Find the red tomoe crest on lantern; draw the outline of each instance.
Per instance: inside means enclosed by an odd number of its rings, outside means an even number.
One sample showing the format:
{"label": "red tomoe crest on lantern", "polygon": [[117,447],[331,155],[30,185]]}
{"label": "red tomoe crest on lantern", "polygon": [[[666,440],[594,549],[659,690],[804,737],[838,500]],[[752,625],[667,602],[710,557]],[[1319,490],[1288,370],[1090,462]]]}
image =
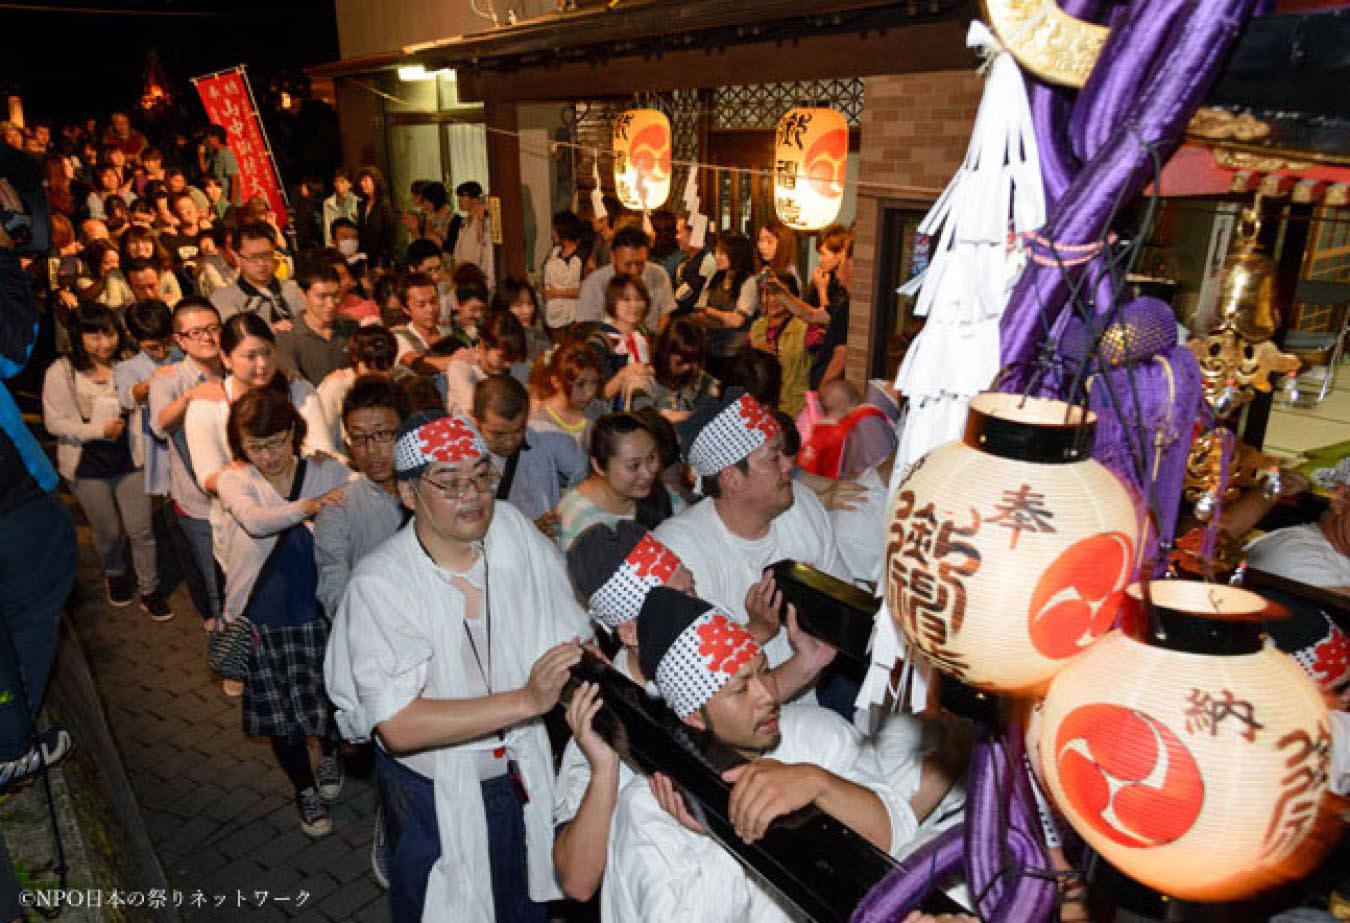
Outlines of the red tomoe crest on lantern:
{"label": "red tomoe crest on lantern", "polygon": [[804,157],[804,174],[818,195],[828,198],[837,198],[843,195],[848,148],[848,131],[842,128],[830,131],[816,139]]}
{"label": "red tomoe crest on lantern", "polygon": [[847,123],[842,113],[828,108],[796,108],[785,114],[777,125],[773,172],[774,180],[775,208],[780,219],[791,227],[804,230],[818,230],[836,220],[841,206],[846,176],[849,138]]}
{"label": "red tomoe crest on lantern", "polygon": [[639,210],[654,210],[665,204],[670,194],[672,158],[670,122],[662,112],[652,109],[635,109],[623,112],[615,120],[613,127],[613,161],[616,195],[626,207]]}
{"label": "red tomoe crest on lantern", "polygon": [[1232,901],[1306,873],[1326,844],[1317,830],[1327,779],[1330,743],[1326,708],[1314,683],[1288,656],[1263,640],[1264,599],[1234,587],[1167,580],[1149,584],[1150,604],[1143,606],[1141,588],[1130,588],[1124,605],[1143,610],[1142,620],[1125,619],[1140,635],[1139,640],[1115,629],[1056,674],[1043,699],[1036,738],[1039,769],[1047,790],[1069,822],[1102,857],[1125,874],[1162,893],[1190,901]]}
{"label": "red tomoe crest on lantern", "polygon": [[1204,802],[1204,782],[1194,758],[1176,735],[1147,715],[1120,706],[1099,704],[1080,707],[1065,718],[1056,737],[1054,756],[1066,798],[1103,835],[1124,846],[1145,847],[1170,843],[1186,833],[1199,815]]}
{"label": "red tomoe crest on lantern", "polygon": [[912,469],[896,491],[888,537],[885,579],[890,611],[909,641],[941,670],[983,690],[1018,693],[1038,691],[1061,666],[1111,628],[1122,591],[1134,568],[1140,517],[1133,499],[1120,482],[1089,455],[1095,416],[1057,401],[985,393],[973,399],[965,438],[937,448]]}
{"label": "red tomoe crest on lantern", "polygon": [[1046,568],[1033,591],[1029,607],[1029,634],[1034,647],[1048,658],[1065,659],[1079,652],[1112,628],[1125,588],[1131,576],[1133,548],[1129,537],[1118,531],[1088,537],[1070,546]]}

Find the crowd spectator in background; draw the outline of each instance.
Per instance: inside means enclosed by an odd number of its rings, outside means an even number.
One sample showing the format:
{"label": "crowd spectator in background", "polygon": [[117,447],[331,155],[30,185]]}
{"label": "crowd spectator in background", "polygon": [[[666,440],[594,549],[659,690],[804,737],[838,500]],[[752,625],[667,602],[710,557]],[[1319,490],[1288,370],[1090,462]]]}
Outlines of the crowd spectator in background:
{"label": "crowd spectator in background", "polygon": [[455,242],[451,251],[456,268],[464,264],[476,265],[482,272],[487,286],[492,287],[495,276],[491,221],[487,213],[483,188],[478,182],[470,180],[457,186],[455,192],[460,210],[464,215],[464,219],[458,230]]}
{"label": "crowd spectator in background", "polygon": [[704,288],[717,270],[714,256],[706,241],[699,246],[693,246],[693,232],[687,218],[682,216],[677,222],[677,241],[683,257],[672,276],[675,314],[686,314],[694,310],[700,302]]}
{"label": "crowd spectator in background", "polygon": [[713,375],[725,376],[726,366],[746,342],[749,326],[759,310],[759,289],[754,277],[754,254],[749,238],[734,232],[718,234],[713,250],[716,271],[703,290],[695,315],[708,332],[707,360]]}
{"label": "crowd spectator in background", "polygon": [[277,236],[271,226],[263,222],[254,221],[242,225],[234,231],[232,244],[238,261],[239,273],[234,283],[213,292],[211,299],[225,321],[239,313],[256,314],[269,324],[282,329],[291,319],[304,312],[306,303],[302,292],[293,280],[282,281],[278,276]]}
{"label": "crowd spectator in background", "polygon": [[507,276],[495,289],[489,310],[494,313],[509,312],[519,321],[525,336],[525,352],[520,362],[524,364],[522,379],[527,378],[529,369],[537,358],[551,345],[551,340],[543,325],[538,296],[526,278]]}
{"label": "crowd spectator in background", "polygon": [[649,213],[652,232],[651,246],[649,258],[663,268],[673,281],[675,270],[684,257],[678,238],[678,220],[674,212],[664,208]]}
{"label": "crowd spectator in background", "polygon": [[593,417],[590,410],[598,405],[597,399],[604,376],[604,368],[600,356],[589,345],[568,341],[559,345],[533,367],[530,383],[536,405],[530,420],[531,428],[542,431],[551,430],[565,434],[584,451]]}
{"label": "crowd spectator in background", "polygon": [[396,225],[393,209],[387,198],[387,187],[382,173],[375,166],[367,166],[362,168],[357,177],[357,187],[361,197],[356,221],[361,252],[372,260],[392,261],[394,254]]}
{"label": "crowd spectator in background", "polygon": [[338,314],[340,298],[340,278],[337,270],[322,252],[314,252],[301,262],[296,282],[304,295],[305,309],[293,317],[290,329],[281,332],[277,338],[278,361],[282,368],[297,373],[317,387],[328,375],[348,365],[347,342],[358,327],[355,322]]}
{"label": "crowd spectator in background", "polygon": [[221,191],[221,200],[229,206],[238,206],[244,204],[237,160],[228,143],[228,137],[224,127],[212,124],[207,131],[203,147],[199,151],[200,162],[202,173],[211,177],[217,182]]}
{"label": "crowd spectator in background", "polygon": [[671,503],[660,478],[661,463],[656,436],[640,418],[630,413],[612,413],[598,419],[591,430],[589,451],[590,471],[586,479],[563,495],[557,507],[559,544],[565,552],[577,537],[595,524],[611,525],[621,519],[636,520],[651,529],[670,515]]}
{"label": "crowd spectator in background", "polygon": [[651,406],[672,422],[681,422],[689,416],[696,406],[710,398],[716,398],[720,392],[720,382],[707,371],[707,337],[703,327],[688,317],[678,317],[671,321],[656,339],[652,356],[653,377],[647,388],[646,398],[640,405]]}
{"label": "crowd spectator in background", "polygon": [[[71,320],[69,356],[57,359],[46,371],[42,396],[44,424],[57,441],[58,468],[78,500],[91,526],[95,548],[105,575],[108,603],[119,607],[131,604],[138,589],[141,607],[154,620],[172,619],[172,611],[159,592],[156,547],[143,471],[135,465],[114,377],[114,365],[129,348],[115,315],[106,306],[82,304]],[[130,540],[132,562],[125,560],[123,538]]]}
{"label": "crowd spectator in background", "polygon": [[508,375],[513,365],[524,358],[526,344],[525,333],[518,320],[509,311],[489,315],[480,327],[476,345],[455,356],[445,370],[447,393],[446,406],[449,413],[467,416],[473,405],[475,387],[487,378]]}
{"label": "crowd spectator in background", "polygon": [[[306,524],[326,506],[343,502],[343,487],[352,473],[343,464],[323,456],[300,458],[307,427],[285,392],[264,387],[250,390],[231,405],[226,429],[234,463],[220,473],[217,485],[222,511],[215,533],[215,550],[226,576],[223,616],[227,622],[242,617],[251,621],[255,639],[243,692],[242,723],[246,736],[268,738],[276,759],[294,788],[301,830],[310,837],[325,836],[333,829],[326,805],[339,795],[344,779],[337,753],[338,738],[323,680],[323,664],[328,626],[319,599],[313,534]],[[312,765],[306,739],[317,738],[323,754],[317,766]]]}
{"label": "crowd spectator in background", "polygon": [[641,322],[645,328],[654,332],[658,330],[663,319],[674,310],[674,296],[670,277],[659,264],[648,262],[650,242],[648,236],[638,227],[624,227],[613,235],[611,262],[587,276],[583,281],[574,317],[576,323],[605,321],[606,290],[611,280],[619,275],[640,279],[648,295],[648,312]]}
{"label": "crowd spectator in background", "polygon": [[333,226],[334,221],[340,218],[352,222],[354,227],[359,213],[359,203],[357,198],[352,192],[352,182],[350,172],[343,168],[339,168],[334,175],[332,183],[334,192],[323,201],[321,212],[323,244],[326,248],[335,246]]}
{"label": "crowd spectator in background", "polygon": [[574,323],[585,263],[580,247],[583,229],[580,219],[572,211],[562,211],[553,216],[551,229],[553,244],[543,268],[542,290],[546,305],[545,320],[548,329],[555,337]]}

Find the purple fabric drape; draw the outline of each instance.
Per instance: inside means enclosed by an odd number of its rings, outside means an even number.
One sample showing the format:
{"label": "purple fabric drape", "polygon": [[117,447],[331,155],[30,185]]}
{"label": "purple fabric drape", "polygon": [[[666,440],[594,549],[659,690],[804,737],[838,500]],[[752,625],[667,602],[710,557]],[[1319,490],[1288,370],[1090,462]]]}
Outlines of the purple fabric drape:
{"label": "purple fabric drape", "polygon": [[[1101,240],[1116,206],[1138,194],[1160,164],[1177,148],[1187,123],[1220,71],[1220,67],[1253,7],[1255,0],[1196,0],[1174,18],[1174,40],[1163,44],[1161,59],[1152,57],[1160,50],[1155,44],[1141,49],[1115,44],[1113,57],[1102,56],[1096,69],[1123,67],[1147,75],[1127,105],[1110,104],[1120,114],[1097,152],[1072,179],[1049,216],[1042,236],[1063,245],[1082,245]],[[1091,263],[1064,267],[1032,263],[1020,280],[1003,315],[1001,355],[1005,371],[1003,390],[1017,391],[1027,386],[1047,320],[1052,327],[1065,311],[1070,288],[1084,277]],[[1146,17],[1151,7],[1166,9],[1172,0],[1156,0],[1131,13],[1130,20]],[[1141,41],[1156,42],[1157,37],[1146,29],[1137,33]],[[1097,105],[1108,104],[1098,96]]]}

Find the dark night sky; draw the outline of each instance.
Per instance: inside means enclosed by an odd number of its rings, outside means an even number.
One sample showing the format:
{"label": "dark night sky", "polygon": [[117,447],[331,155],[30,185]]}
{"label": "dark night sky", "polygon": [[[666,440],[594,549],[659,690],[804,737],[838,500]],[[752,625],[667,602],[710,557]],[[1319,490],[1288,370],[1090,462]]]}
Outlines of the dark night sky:
{"label": "dark night sky", "polygon": [[[17,0],[0,0],[0,31],[6,51],[0,60],[0,89],[20,91],[29,117],[76,118],[88,114],[102,117],[115,108],[133,108],[139,98],[147,50],[157,49],[173,91],[190,100],[195,99],[187,78],[241,63],[247,64],[257,83],[269,74],[335,59],[338,49],[332,0]],[[208,16],[129,15],[125,12],[87,14],[63,10],[61,6],[100,10],[215,14]],[[51,12],[20,11],[17,6],[51,7]],[[199,106],[190,114],[200,117]]]}

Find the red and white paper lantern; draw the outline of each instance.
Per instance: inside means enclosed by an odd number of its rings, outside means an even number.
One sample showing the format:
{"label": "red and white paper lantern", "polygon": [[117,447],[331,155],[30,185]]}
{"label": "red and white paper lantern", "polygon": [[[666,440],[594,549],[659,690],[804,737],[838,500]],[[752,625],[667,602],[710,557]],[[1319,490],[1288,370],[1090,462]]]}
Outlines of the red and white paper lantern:
{"label": "red and white paper lantern", "polygon": [[774,175],[775,210],[785,225],[802,230],[819,230],[837,219],[843,201],[849,145],[848,127],[844,114],[829,108],[794,108],[779,120],[776,132]]}
{"label": "red and white paper lantern", "polygon": [[1316,686],[1290,657],[1264,641],[1259,620],[1266,601],[1252,593],[1231,587],[1179,581],[1151,583],[1150,626],[1142,641],[1115,630],[1057,674],[1045,695],[1037,736],[1038,768],[1050,795],[1077,832],[1119,871],[1164,894],[1196,901],[1234,900],[1306,872],[1319,853],[1322,838],[1314,835],[1326,785],[1330,744],[1327,712]]}
{"label": "red and white paper lantern", "polygon": [[973,398],[964,438],[937,448],[914,466],[896,491],[887,538],[885,583],[890,610],[909,641],[945,673],[984,691],[1015,693],[1037,692],[1062,666],[1112,628],[1125,589],[1134,576],[1141,523],[1139,508],[1120,480],[1090,456],[1095,415],[1058,401],[988,393]]}
{"label": "red and white paper lantern", "polygon": [[670,193],[672,169],[672,138],[669,120],[662,112],[652,109],[632,109],[620,114],[613,123],[613,161],[616,195],[626,208],[645,211],[657,210],[666,203]]}

